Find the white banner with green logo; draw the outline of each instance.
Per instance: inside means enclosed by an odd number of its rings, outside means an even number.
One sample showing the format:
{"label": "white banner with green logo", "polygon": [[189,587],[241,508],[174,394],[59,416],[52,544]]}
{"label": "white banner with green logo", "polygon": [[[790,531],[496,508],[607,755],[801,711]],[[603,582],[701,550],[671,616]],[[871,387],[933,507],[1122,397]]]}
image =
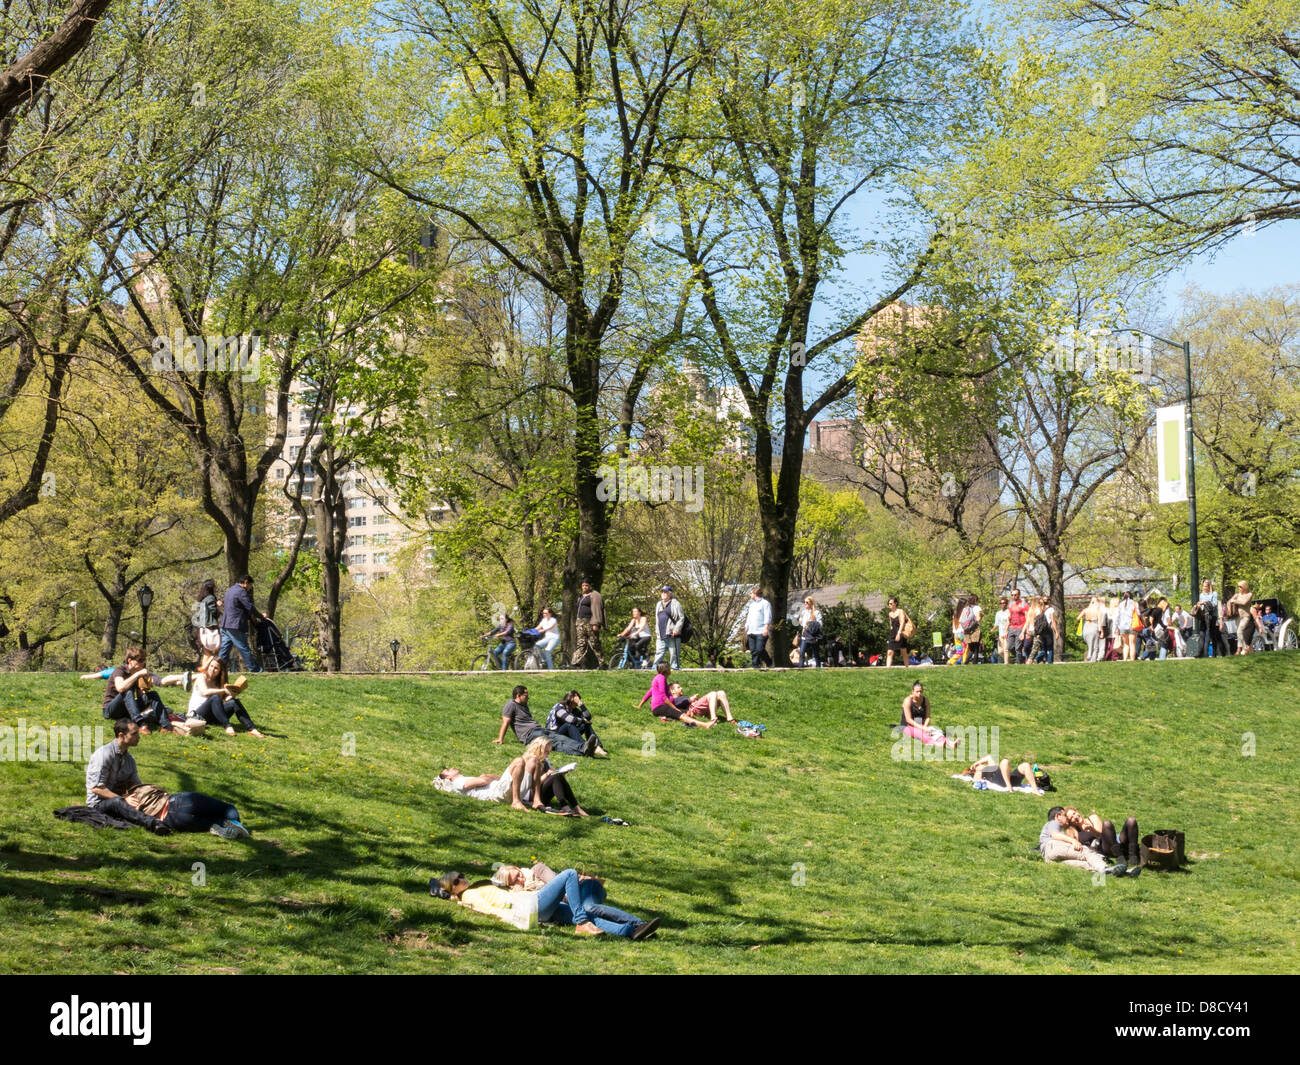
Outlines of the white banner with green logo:
{"label": "white banner with green logo", "polygon": [[1159,503],[1187,502],[1186,468],[1187,464],[1185,422],[1186,410],[1185,403],[1159,408],[1156,412],[1156,447]]}

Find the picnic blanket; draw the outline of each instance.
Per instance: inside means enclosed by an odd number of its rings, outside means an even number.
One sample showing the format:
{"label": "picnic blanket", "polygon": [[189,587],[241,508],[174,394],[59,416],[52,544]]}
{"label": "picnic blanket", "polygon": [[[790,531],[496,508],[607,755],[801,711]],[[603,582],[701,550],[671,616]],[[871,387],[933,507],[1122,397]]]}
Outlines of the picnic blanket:
{"label": "picnic blanket", "polygon": [[1038,796],[1042,796],[1046,792],[1028,785],[1023,785],[1010,789],[1000,784],[977,778],[973,780],[959,773],[952,775],[952,779],[965,781],[972,784],[973,790],[985,790],[1005,793],[1011,791]]}

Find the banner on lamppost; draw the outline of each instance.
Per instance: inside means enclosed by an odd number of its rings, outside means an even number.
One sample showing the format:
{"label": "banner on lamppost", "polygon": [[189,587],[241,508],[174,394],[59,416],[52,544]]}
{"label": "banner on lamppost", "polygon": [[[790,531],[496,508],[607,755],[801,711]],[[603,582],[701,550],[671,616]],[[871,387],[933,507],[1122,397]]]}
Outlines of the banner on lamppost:
{"label": "banner on lamppost", "polygon": [[1158,498],[1160,503],[1187,502],[1187,464],[1185,424],[1186,410],[1185,404],[1177,404],[1157,409],[1156,414],[1156,443],[1158,486]]}

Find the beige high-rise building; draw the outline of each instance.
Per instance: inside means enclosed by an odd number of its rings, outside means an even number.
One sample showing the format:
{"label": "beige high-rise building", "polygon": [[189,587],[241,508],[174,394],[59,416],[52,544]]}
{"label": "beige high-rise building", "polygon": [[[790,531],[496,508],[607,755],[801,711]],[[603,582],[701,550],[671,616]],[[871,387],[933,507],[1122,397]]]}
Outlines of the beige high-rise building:
{"label": "beige high-rise building", "polygon": [[[402,510],[396,495],[376,473],[354,463],[340,480],[343,485],[348,526],[343,561],[352,577],[360,583],[384,579],[395,570],[397,552],[406,544],[422,536],[422,521],[411,518]],[[318,433],[308,438],[312,417],[309,386],[295,382],[291,387],[286,436],[282,454],[271,466],[266,493],[268,538],[288,547],[296,536],[298,519],[284,493],[285,482],[304,449],[302,498],[307,510],[307,527],[301,550],[315,551],[316,540],[310,502],[315,488],[315,474],[310,462],[310,448],[321,440]],[[432,569],[431,557],[425,558],[426,568]]]}
{"label": "beige high-rise building", "polygon": [[923,338],[925,333],[944,322],[946,313],[942,307],[896,303],[882,310],[864,329],[856,344],[861,361],[881,361],[874,374],[881,390],[873,396],[860,387],[858,400],[859,422],[856,463],[867,472],[870,487],[879,496],[901,502],[905,494],[912,505],[942,511],[949,508],[967,482],[971,483],[964,500],[966,509],[975,506],[988,511],[997,501],[1001,490],[995,455],[977,418],[975,386],[967,388],[971,413],[968,433],[962,435],[963,444],[946,449],[943,455],[927,457],[925,448],[916,440],[908,438],[907,431],[872,413],[873,401],[887,388],[896,388],[902,375],[916,372],[909,369],[909,348]]}

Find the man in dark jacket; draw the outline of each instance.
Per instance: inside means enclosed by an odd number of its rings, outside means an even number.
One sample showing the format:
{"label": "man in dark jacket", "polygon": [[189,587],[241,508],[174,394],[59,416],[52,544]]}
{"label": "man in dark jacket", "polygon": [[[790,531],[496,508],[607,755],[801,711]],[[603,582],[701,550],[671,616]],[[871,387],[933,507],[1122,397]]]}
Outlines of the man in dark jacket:
{"label": "man in dark jacket", "polygon": [[265,616],[255,609],[251,596],[253,582],[250,576],[244,575],[226,591],[224,599],[219,657],[229,666],[233,649],[237,649],[246,663],[248,672],[261,672],[261,667],[255,659],[249,643],[250,622],[254,618],[265,620]]}

